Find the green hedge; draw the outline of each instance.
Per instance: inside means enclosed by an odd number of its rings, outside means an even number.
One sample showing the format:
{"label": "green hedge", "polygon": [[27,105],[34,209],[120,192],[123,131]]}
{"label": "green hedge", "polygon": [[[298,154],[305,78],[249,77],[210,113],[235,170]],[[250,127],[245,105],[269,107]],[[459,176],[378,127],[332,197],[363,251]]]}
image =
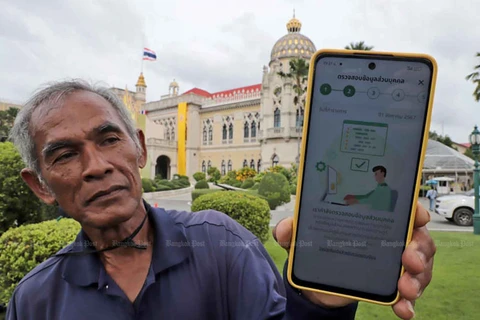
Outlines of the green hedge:
{"label": "green hedge", "polygon": [[246,179],[242,184],[241,187],[243,189],[249,189],[253,187],[255,183],[253,179],[251,178]]}
{"label": "green hedge", "polygon": [[290,188],[289,183],[287,179],[283,174],[270,172],[265,175],[260,183],[258,190],[258,194],[267,198],[270,207],[273,211],[277,206],[290,202]]}
{"label": "green hedge", "polygon": [[195,200],[192,205],[192,212],[196,212],[209,209],[219,211],[228,215],[254,234],[259,239],[264,243],[269,237],[270,210],[267,202],[253,195],[248,194],[244,192],[228,191],[223,191],[225,192],[204,195]]}
{"label": "green hedge", "polygon": [[203,195],[218,192],[223,192],[223,189],[196,189],[191,192],[192,202],[196,200],[199,197]]}
{"label": "green hedge", "polygon": [[197,182],[201,180],[206,180],[206,176],[205,173],[201,172],[197,172],[193,174],[193,177]]}
{"label": "green hedge", "polygon": [[207,181],[205,180],[199,180],[195,185],[195,189],[209,189],[209,186]]}
{"label": "green hedge", "polygon": [[69,218],[63,218],[58,221],[54,220],[12,228],[5,232],[0,238],[0,303],[8,303],[13,292],[19,281],[30,271],[39,264],[73,241],[80,230],[80,224],[74,220]]}

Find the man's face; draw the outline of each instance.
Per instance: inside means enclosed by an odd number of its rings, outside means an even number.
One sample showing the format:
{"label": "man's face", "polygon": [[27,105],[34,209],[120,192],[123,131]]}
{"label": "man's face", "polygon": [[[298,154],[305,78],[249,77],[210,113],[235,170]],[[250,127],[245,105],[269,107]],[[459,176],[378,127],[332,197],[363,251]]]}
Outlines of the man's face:
{"label": "man's face", "polygon": [[141,205],[141,179],[139,169],[144,167],[146,159],[146,151],[143,132],[137,132],[143,149],[138,151],[134,142],[128,134],[126,128],[117,112],[104,98],[91,92],[79,91],[66,96],[63,105],[40,111],[35,111],[32,116],[32,130],[42,175],[54,195],[49,194],[28,172],[22,172],[22,176],[39,198],[48,203],[52,203],[56,200],[69,215],[83,225],[98,228],[117,225],[129,219]]}
{"label": "man's face", "polygon": [[378,183],[383,183],[385,180],[385,174],[380,170],[378,170],[374,172],[375,178],[375,179],[377,182]]}

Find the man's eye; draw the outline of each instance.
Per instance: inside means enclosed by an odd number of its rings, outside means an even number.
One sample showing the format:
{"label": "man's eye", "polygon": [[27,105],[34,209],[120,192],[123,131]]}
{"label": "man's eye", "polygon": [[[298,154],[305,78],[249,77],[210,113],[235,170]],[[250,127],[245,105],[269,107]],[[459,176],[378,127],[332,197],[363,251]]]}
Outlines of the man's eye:
{"label": "man's eye", "polygon": [[104,143],[108,144],[112,144],[120,140],[116,137],[110,137],[106,139],[105,138]]}
{"label": "man's eye", "polygon": [[68,152],[67,153],[63,153],[63,154],[56,158],[55,162],[62,161],[67,159],[73,156],[74,154],[75,153]]}

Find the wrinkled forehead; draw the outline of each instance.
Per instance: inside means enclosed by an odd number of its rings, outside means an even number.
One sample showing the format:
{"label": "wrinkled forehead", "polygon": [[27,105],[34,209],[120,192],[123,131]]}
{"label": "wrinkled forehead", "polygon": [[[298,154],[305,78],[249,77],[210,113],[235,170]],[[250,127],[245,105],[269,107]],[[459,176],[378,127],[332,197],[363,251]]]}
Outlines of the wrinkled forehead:
{"label": "wrinkled forehead", "polygon": [[60,98],[54,98],[44,102],[37,107],[32,115],[30,126],[30,130],[38,146],[42,145],[48,141],[54,139],[67,138],[86,134],[106,121],[116,124],[121,129],[127,131],[117,111],[106,99],[96,93],[85,91],[75,91],[63,96]]}

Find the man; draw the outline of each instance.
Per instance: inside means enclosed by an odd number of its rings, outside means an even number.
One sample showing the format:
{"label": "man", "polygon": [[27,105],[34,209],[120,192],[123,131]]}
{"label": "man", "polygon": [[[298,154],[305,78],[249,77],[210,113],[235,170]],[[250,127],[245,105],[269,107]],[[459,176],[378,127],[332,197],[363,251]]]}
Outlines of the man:
{"label": "man", "polygon": [[[353,319],[358,305],[352,300],[316,293],[295,291],[280,275],[265,249],[251,233],[224,214],[212,211],[194,213],[171,211],[151,207],[142,199],[139,169],[145,166],[147,157],[144,133],[135,129],[129,114],[121,102],[106,89],[95,89],[81,82],[63,82],[50,86],[36,94],[21,110],[12,131],[12,137],[27,165],[20,175],[40,199],[49,204],[57,202],[66,213],[81,224],[82,229],[74,243],[34,269],[18,284],[8,306],[7,319],[90,319]],[[419,207],[413,239],[402,258],[407,272],[398,283],[402,298],[392,309],[401,319],[411,319],[414,313],[412,305],[430,282],[435,246],[424,225],[429,221],[428,212]],[[280,244],[290,243],[293,221],[287,218],[277,225],[274,235]]]}
{"label": "man", "polygon": [[434,211],[435,209],[435,201],[437,196],[437,192],[433,186],[431,186],[429,190],[427,192],[426,196],[429,200],[429,209],[430,211]]}
{"label": "man", "polygon": [[357,204],[369,204],[371,209],[376,210],[387,211],[391,211],[392,191],[389,186],[385,183],[385,179],[387,174],[387,169],[383,166],[375,166],[372,170],[374,173],[374,177],[377,183],[377,185],[375,189],[364,195],[346,195],[344,199],[348,205]]}

